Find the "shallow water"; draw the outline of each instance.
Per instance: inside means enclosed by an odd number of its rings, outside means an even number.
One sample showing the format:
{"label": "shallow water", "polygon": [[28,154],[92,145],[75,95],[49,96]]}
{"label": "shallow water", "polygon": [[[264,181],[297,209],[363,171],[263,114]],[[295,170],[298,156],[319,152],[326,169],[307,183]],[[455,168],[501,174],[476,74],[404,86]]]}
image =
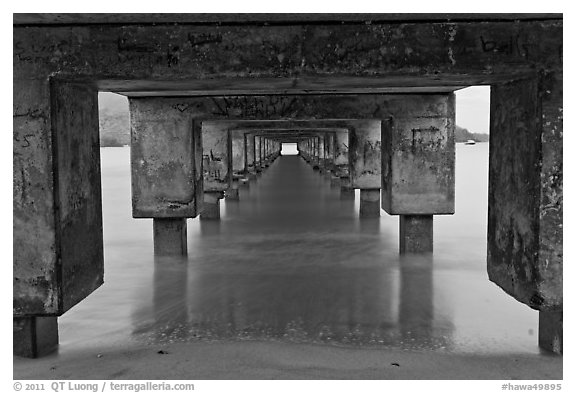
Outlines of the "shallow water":
{"label": "shallow water", "polygon": [[321,343],[335,345],[478,354],[537,353],[537,312],[514,300],[488,280],[486,270],[486,239],[488,144],[466,146],[457,144],[456,177],[456,215],[436,216],[434,223],[434,257],[399,257],[398,252],[398,219],[381,211],[381,219],[358,219],[358,191],[355,200],[341,200],[339,189],[330,187],[329,180],[313,170],[297,156],[281,156],[258,180],[240,189],[240,202],[222,201],[222,222],[200,222],[198,218],[188,220],[188,258],[153,258],[152,220],[131,218],[129,148],[105,148],[101,150],[102,162],[105,257],[105,284],[89,297],[60,318],[60,353],[91,347],[204,340],[274,340]]}

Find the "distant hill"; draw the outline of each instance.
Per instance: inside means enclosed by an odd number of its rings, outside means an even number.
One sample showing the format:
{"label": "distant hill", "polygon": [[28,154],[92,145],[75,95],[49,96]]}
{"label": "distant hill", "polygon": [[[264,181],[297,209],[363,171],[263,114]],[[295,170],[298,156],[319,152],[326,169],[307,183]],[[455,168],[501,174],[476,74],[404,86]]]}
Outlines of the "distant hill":
{"label": "distant hill", "polygon": [[469,140],[473,140],[477,142],[489,142],[489,135],[480,133],[471,133],[468,129],[460,127],[461,126],[456,125],[455,130],[455,140],[458,144],[458,142],[465,142]]}

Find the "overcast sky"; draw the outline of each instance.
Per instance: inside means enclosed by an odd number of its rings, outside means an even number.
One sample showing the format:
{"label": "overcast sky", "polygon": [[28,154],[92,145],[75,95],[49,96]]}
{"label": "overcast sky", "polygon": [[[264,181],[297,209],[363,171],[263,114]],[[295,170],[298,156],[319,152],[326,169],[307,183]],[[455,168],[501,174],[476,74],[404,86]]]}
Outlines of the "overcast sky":
{"label": "overcast sky", "polygon": [[[489,133],[490,90],[488,86],[476,86],[456,91],[456,124],[467,129],[471,132],[480,133]],[[128,105],[126,97],[111,93],[99,93],[101,108],[107,107],[117,109],[128,110]]]}
{"label": "overcast sky", "polygon": [[490,90],[489,86],[474,86],[468,88],[456,91],[456,124],[463,128],[467,128],[470,132],[479,133],[489,133],[490,98]]}

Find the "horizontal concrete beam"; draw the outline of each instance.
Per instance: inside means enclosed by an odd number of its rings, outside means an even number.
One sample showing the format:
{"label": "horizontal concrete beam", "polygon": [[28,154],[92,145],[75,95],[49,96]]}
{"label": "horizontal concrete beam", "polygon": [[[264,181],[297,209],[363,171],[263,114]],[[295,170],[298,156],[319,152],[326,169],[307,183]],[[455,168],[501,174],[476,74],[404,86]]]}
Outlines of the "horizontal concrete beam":
{"label": "horizontal concrete beam", "polygon": [[478,13],[474,14],[466,13],[421,13],[417,14],[405,13],[375,14],[367,13],[350,14],[330,13],[293,13],[257,13],[227,14],[215,13],[211,14],[201,13],[196,14],[180,13],[136,13],[115,13],[14,13],[13,18],[13,25],[86,25],[101,24],[105,25],[114,24],[126,25],[135,24],[143,25],[150,24],[196,24],[200,25],[209,24],[227,25],[244,24],[276,24],[339,23],[359,23],[364,24],[368,22],[376,23],[387,22],[417,22],[428,23],[432,21],[497,21],[562,19],[564,14],[546,13]]}
{"label": "horizontal concrete beam", "polygon": [[[300,89],[340,89],[351,86],[344,77],[385,77],[397,85],[408,85],[403,82],[417,76],[419,86],[459,86],[494,83],[517,78],[543,68],[562,69],[562,19],[544,21],[450,22],[427,23],[337,24],[313,24],[266,26],[249,25],[229,26],[206,25],[202,26],[180,25],[141,26],[137,25],[110,25],[14,27],[14,79],[38,78],[58,75],[63,78],[80,77],[115,91],[130,91],[129,80],[203,80],[206,87],[197,84],[193,90],[230,89],[231,84],[226,78],[247,78],[249,89],[259,89],[278,92],[280,88],[258,78],[285,79]],[[140,90],[155,91],[167,89],[160,87],[141,86]]]}

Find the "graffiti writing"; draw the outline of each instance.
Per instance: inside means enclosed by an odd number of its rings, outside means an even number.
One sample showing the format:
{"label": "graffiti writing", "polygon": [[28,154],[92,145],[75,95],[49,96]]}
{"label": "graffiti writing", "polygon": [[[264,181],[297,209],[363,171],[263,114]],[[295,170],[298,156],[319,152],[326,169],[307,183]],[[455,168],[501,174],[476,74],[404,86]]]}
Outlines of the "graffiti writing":
{"label": "graffiti writing", "polygon": [[150,53],[156,50],[147,43],[139,43],[127,41],[129,40],[125,38],[118,38],[117,43],[117,47],[118,51],[122,52],[126,51],[127,52],[135,52]]}
{"label": "graffiti writing", "polygon": [[202,46],[214,43],[222,43],[223,39],[222,34],[216,34],[206,33],[196,34],[188,33],[188,41],[192,47]]}
{"label": "graffiti writing", "polygon": [[17,143],[20,148],[27,148],[31,146],[30,138],[32,138],[36,135],[32,134],[26,134],[22,136],[17,134],[15,131],[13,134],[13,141]]}
{"label": "graffiti writing", "polygon": [[520,35],[514,35],[503,41],[500,41],[488,39],[483,36],[479,38],[481,46],[483,52],[489,52],[505,54],[510,55],[518,55],[526,57],[530,55],[533,45],[527,42],[521,42]]}
{"label": "graffiti writing", "polygon": [[418,128],[412,129],[412,138],[411,145],[412,151],[421,150],[435,150],[440,148],[444,140],[444,134],[437,132],[441,130],[434,126],[424,128]]}
{"label": "graffiti writing", "polygon": [[243,96],[231,96],[219,98],[212,98],[213,107],[212,114],[216,116],[238,118],[264,119],[279,118],[294,117],[297,111],[296,106],[296,98],[292,97],[274,96],[259,97]]}

